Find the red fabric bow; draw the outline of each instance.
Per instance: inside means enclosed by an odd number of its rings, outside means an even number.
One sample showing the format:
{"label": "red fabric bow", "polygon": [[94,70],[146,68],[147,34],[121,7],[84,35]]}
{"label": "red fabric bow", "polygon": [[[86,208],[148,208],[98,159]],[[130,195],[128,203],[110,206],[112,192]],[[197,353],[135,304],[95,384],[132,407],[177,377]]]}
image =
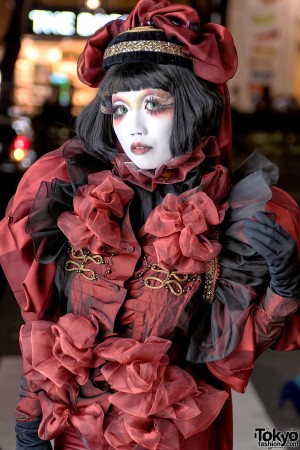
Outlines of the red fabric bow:
{"label": "red fabric bow", "polygon": [[105,50],[110,41],[122,31],[124,31],[124,22],[121,18],[108,23],[95,32],[95,33],[87,42],[83,51],[79,57],[77,65],[77,70],[78,78],[86,85],[97,88],[104,74],[103,67],[103,58]]}
{"label": "red fabric bow", "polygon": [[196,11],[188,5],[172,4],[168,1],[146,0],[142,0],[136,6],[127,19],[124,24],[125,29],[137,27],[142,24],[146,24],[153,23],[156,27],[161,28],[169,39],[176,38],[181,44],[186,55],[190,56],[193,61],[193,68],[196,75],[208,81],[218,84],[223,84],[234,75],[237,67],[237,58],[235,46],[230,33],[227,29],[220,25],[210,23],[205,25],[201,26],[200,19]]}
{"label": "red fabric bow", "polygon": [[162,29],[170,40],[176,38],[181,44],[186,55],[192,58],[194,73],[205,80],[218,84],[223,84],[234,75],[237,67],[237,53],[230,32],[221,25],[213,24],[206,24],[202,26],[198,14],[192,7],[185,5],[172,4],[168,1],[148,0],[140,0],[136,6],[125,21],[118,19],[105,25],[97,31],[88,41],[78,61],[78,77],[84,83],[92,87],[97,87],[103,75],[103,58],[104,52],[109,42],[121,32],[141,25],[153,23],[157,27]]}

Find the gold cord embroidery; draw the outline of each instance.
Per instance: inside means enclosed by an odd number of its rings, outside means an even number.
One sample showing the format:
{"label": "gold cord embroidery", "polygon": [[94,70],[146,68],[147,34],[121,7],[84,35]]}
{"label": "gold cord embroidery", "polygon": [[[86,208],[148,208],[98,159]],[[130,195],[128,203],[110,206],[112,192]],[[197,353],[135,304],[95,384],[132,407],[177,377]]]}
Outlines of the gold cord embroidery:
{"label": "gold cord embroidery", "polygon": [[[161,268],[155,264],[151,264],[151,269],[155,272],[160,273],[165,275],[164,280],[154,276],[149,276],[144,279],[144,285],[151,289],[161,289],[165,287],[169,289],[175,296],[179,296],[183,294],[183,286],[188,280],[188,275],[186,274],[180,277],[175,270],[173,271],[169,271]],[[159,284],[155,286],[150,283],[154,281],[158,282]]]}
{"label": "gold cord embroidery", "polygon": [[73,259],[68,259],[65,264],[65,270],[69,272],[75,272],[80,273],[83,277],[89,280],[96,280],[98,277],[96,273],[92,269],[86,268],[87,263],[92,262],[96,264],[105,264],[106,262],[101,254],[90,254],[90,252],[82,249],[76,252],[73,248],[69,248],[69,254]]}

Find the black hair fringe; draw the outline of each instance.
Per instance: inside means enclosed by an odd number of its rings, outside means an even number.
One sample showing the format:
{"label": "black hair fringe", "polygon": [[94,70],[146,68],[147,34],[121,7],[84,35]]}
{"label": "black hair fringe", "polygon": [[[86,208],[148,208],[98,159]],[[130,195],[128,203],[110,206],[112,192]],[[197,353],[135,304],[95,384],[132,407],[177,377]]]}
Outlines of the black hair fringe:
{"label": "black hair fringe", "polygon": [[173,156],[177,156],[192,151],[206,136],[216,135],[225,107],[225,101],[215,85],[196,77],[190,69],[173,65],[162,65],[141,63],[137,64],[127,63],[113,66],[108,69],[97,94],[90,104],[86,106],[76,120],[76,133],[84,143],[88,153],[95,154],[102,159],[108,161],[117,155],[116,138],[113,128],[111,115],[104,114],[101,110],[101,105],[106,103],[112,94],[119,92],[143,90],[149,88],[161,89],[171,93],[174,98],[174,117],[173,128],[170,140],[170,149]]}

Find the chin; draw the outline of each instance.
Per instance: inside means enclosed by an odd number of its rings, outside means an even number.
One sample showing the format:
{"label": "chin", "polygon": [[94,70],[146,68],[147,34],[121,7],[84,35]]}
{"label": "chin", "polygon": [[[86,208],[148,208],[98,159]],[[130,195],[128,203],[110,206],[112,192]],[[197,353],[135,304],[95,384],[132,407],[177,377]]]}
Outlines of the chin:
{"label": "chin", "polygon": [[154,170],[158,168],[156,167],[151,166],[153,165],[146,165],[148,164],[142,165],[144,164],[139,164],[139,165],[135,163],[135,164],[139,169],[144,170]]}
{"label": "chin", "polygon": [[134,158],[136,159],[132,159],[132,161],[139,169],[144,170],[155,170],[158,166],[155,164],[153,164],[153,160],[143,161],[139,161],[139,158]]}

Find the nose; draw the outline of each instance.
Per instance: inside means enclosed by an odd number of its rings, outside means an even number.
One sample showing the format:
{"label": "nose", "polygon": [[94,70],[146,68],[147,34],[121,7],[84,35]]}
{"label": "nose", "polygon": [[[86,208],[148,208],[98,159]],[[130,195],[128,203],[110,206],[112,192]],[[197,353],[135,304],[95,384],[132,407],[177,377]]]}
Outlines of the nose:
{"label": "nose", "polygon": [[137,135],[138,136],[146,135],[147,131],[146,122],[142,111],[138,110],[134,111],[131,111],[129,118],[128,116],[129,121],[129,125],[130,135],[133,136]]}

